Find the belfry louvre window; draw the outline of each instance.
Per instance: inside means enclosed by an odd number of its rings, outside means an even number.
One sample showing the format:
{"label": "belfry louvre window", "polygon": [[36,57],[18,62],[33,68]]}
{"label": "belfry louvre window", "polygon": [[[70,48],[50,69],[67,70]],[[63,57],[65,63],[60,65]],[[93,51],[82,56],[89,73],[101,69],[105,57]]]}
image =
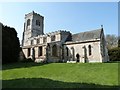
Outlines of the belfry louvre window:
{"label": "belfry louvre window", "polygon": [[89,57],[92,53],[91,52],[91,45],[88,46],[89,50]]}
{"label": "belfry louvre window", "polygon": [[38,20],[36,20],[36,25],[40,26],[40,21]]}
{"label": "belfry louvre window", "polygon": [[28,19],[27,22],[27,26],[31,25],[30,24],[30,19]]}

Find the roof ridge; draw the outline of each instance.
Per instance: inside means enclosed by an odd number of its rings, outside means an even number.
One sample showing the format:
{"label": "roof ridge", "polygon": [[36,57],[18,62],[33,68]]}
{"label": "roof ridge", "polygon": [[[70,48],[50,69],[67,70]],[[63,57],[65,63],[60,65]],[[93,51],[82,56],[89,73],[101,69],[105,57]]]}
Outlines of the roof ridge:
{"label": "roof ridge", "polygon": [[81,32],[73,34],[71,35],[76,35],[81,33],[92,32],[102,30],[101,28],[99,29],[86,31],[85,32]]}

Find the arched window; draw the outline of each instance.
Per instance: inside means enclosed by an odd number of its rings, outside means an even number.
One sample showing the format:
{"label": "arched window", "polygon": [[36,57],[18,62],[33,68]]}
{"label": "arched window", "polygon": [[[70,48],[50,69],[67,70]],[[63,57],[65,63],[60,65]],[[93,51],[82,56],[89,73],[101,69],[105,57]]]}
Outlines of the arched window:
{"label": "arched window", "polygon": [[40,26],[40,21],[38,20],[36,20],[36,25]]}
{"label": "arched window", "polygon": [[89,50],[89,57],[92,53],[91,52],[91,45],[88,46]]}
{"label": "arched window", "polygon": [[67,48],[66,46],[66,53],[68,57],[69,55],[68,46]]}
{"label": "arched window", "polygon": [[57,45],[53,45],[52,50],[52,56],[57,56]]}
{"label": "arched window", "polygon": [[27,26],[31,25],[30,24],[30,19],[28,19],[27,22]]}

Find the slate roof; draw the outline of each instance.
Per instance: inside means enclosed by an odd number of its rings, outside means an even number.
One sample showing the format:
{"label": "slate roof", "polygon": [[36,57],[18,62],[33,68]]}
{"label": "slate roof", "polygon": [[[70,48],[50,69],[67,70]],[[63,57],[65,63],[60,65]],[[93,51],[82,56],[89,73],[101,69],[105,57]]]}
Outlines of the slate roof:
{"label": "slate roof", "polygon": [[75,34],[72,35],[72,40],[73,42],[80,41],[84,41],[94,39],[100,39],[100,34],[101,36],[102,29],[98,29],[96,30],[88,31]]}

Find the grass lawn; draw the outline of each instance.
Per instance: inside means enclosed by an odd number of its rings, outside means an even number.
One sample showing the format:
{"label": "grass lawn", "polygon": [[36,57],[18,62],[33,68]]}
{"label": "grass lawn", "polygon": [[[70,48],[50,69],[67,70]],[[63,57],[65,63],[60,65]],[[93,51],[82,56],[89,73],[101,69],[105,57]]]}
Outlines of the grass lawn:
{"label": "grass lawn", "polygon": [[88,87],[111,87],[118,86],[118,63],[73,63],[57,63],[41,64],[31,63],[33,62],[29,63],[16,63],[7,65],[3,65],[2,75],[3,87],[4,88],[51,88],[49,87],[54,88],[69,88]]}

